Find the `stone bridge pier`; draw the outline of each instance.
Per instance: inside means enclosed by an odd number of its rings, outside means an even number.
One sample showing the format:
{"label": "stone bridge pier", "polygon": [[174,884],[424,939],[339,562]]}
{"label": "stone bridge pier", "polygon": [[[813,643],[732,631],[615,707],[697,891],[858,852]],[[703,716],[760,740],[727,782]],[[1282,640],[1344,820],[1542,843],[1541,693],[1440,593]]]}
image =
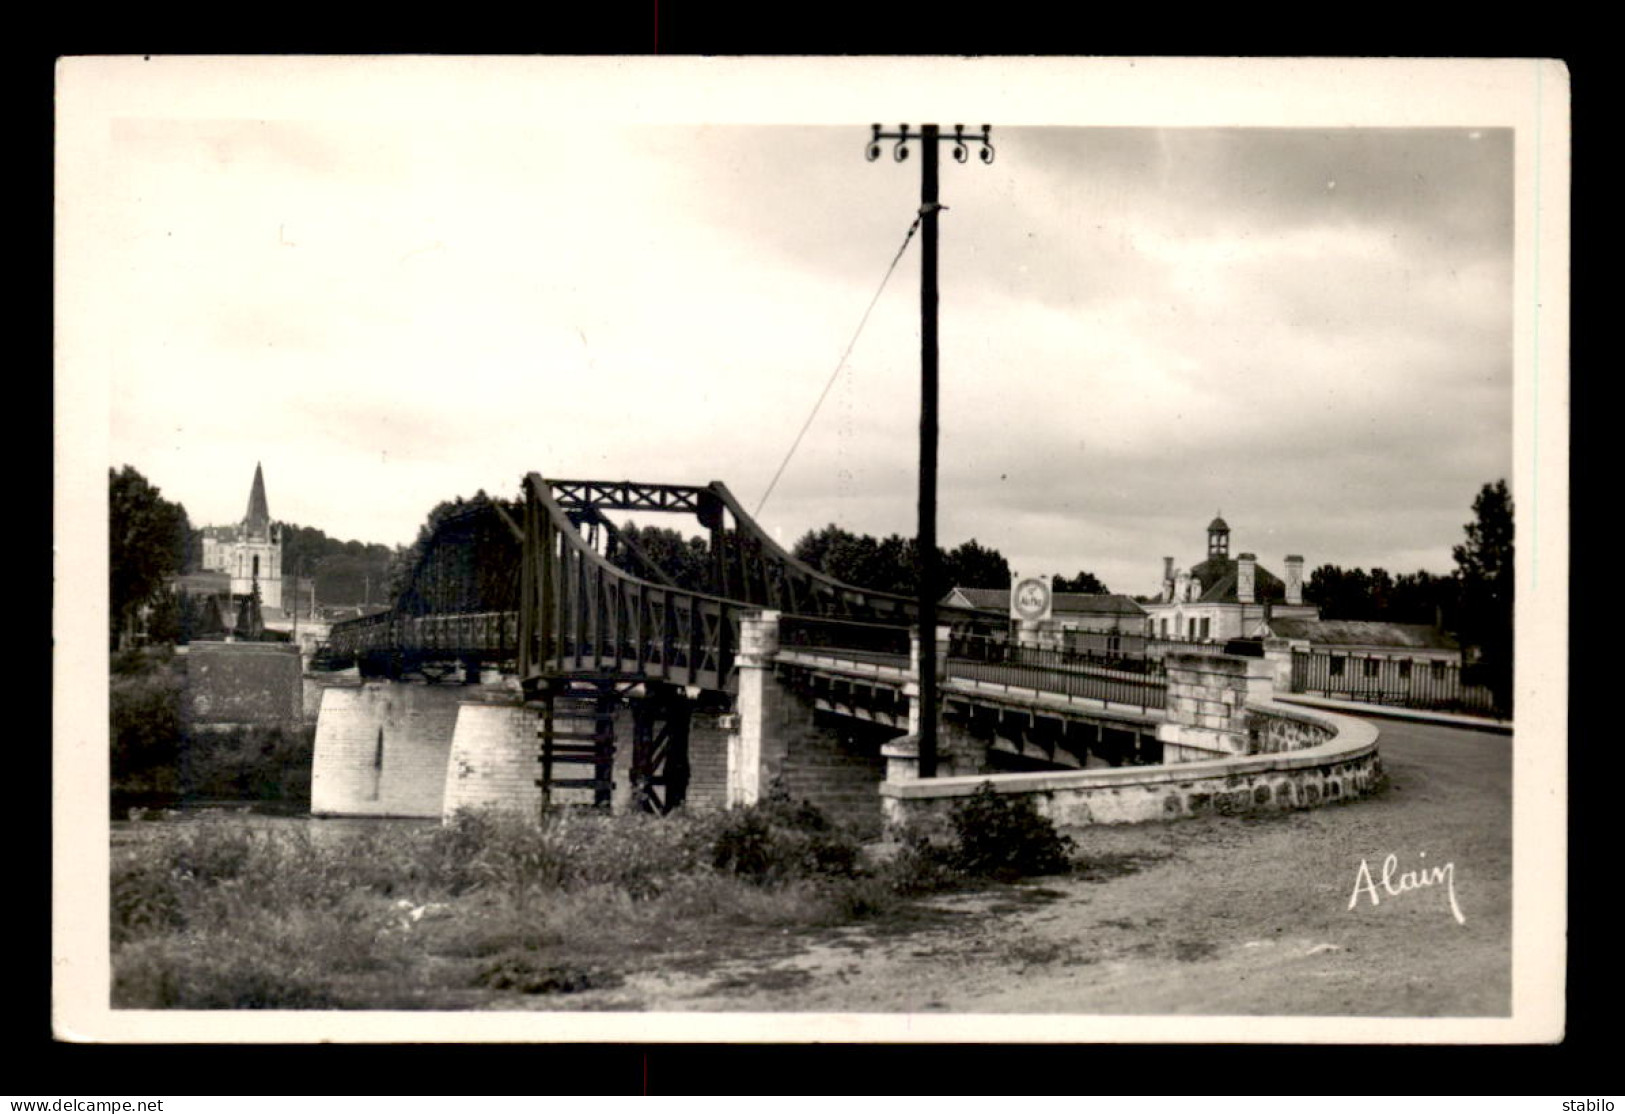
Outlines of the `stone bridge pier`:
{"label": "stone bridge pier", "polygon": [[[326,687],[322,693],[313,764],[311,810],[313,815],[444,818],[463,808],[493,808],[537,816],[541,807],[538,711],[525,705],[516,682],[477,684],[377,681]],[[690,722],[688,808],[722,808],[725,802],[727,735],[725,715],[696,711]],[[614,810],[626,809],[631,799],[632,711],[624,705],[615,714]],[[591,789],[554,789],[554,801],[560,804],[591,804]]]}
{"label": "stone bridge pier", "polygon": [[[806,667],[804,654],[780,654],[779,613],[767,610],[743,618],[736,656],[737,690],[730,707],[693,715],[688,735],[690,779],[684,806],[692,810],[713,810],[761,802],[778,786],[854,832],[877,834],[882,822],[880,784],[918,780],[919,639],[910,666],[882,666],[866,682],[848,661],[849,676]],[[325,687],[321,697],[312,785],[312,811],[315,815],[445,817],[462,808],[498,808],[534,815],[540,811],[538,711],[524,705],[517,682],[492,678],[481,684],[370,681]],[[938,776],[957,777],[1126,765],[1162,759],[1155,725],[1078,708],[1043,708],[1021,694],[955,693],[949,686],[938,731]],[[631,807],[632,712],[624,701],[615,715],[614,810]],[[1218,731],[1168,737],[1169,761],[1219,748]],[[559,804],[591,804],[591,789],[554,789]],[[949,628],[939,627],[934,652],[945,660]]]}

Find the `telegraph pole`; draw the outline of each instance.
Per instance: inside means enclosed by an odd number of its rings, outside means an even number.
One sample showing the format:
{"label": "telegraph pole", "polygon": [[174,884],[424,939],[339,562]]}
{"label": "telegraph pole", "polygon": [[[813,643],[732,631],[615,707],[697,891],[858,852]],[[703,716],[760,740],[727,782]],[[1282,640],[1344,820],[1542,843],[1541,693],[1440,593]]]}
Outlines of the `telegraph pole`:
{"label": "telegraph pole", "polygon": [[962,164],[968,160],[967,142],[980,144],[979,158],[989,165],[996,155],[990,140],[990,125],[983,124],[980,136],[965,137],[963,125],[955,125],[953,135],[941,136],[938,124],[926,124],[913,133],[905,122],[896,133],[885,132],[876,123],[865,155],[871,163],[880,157],[882,140],[894,140],[893,154],[896,162],[907,160],[910,140],[920,141],[923,155],[919,219],[922,233],[920,469],[917,532],[921,571],[918,600],[920,661],[919,666],[920,701],[919,774],[923,779],[937,776],[937,727],[941,664],[936,651],[938,566],[936,532],[936,499],[938,444],[938,293],[937,282],[939,192],[939,142],[952,142],[954,159]]}

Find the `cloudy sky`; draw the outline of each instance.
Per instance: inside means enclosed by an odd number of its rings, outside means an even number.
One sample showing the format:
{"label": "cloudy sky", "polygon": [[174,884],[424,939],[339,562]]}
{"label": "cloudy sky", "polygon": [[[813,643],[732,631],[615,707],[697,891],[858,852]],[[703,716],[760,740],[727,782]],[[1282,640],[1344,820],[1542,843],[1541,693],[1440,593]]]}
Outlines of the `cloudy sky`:
{"label": "cloudy sky", "polygon": [[[203,525],[240,519],[256,462],[263,463],[273,517],[372,542],[407,543],[434,502],[478,490],[514,494],[520,475],[703,483],[717,478],[754,509],[831,376],[916,213],[919,159],[865,161],[865,124],[579,122],[557,105],[549,113],[385,118],[210,111],[112,116],[95,183],[103,244],[86,287],[107,308],[108,466],[134,465]],[[1514,473],[1514,129],[1502,126],[1100,127],[1081,111],[1076,125],[993,122],[996,162],[942,163],[940,539],[993,545],[1023,571],[1095,572],[1116,592],[1154,592],[1165,554],[1186,566],[1202,558],[1207,521],[1222,510],[1236,551],[1255,551],[1272,568],[1290,551],[1320,563],[1446,572],[1479,487]],[[919,238],[909,248],[759,519],[787,545],[826,522],[877,535],[915,530],[919,354]]]}

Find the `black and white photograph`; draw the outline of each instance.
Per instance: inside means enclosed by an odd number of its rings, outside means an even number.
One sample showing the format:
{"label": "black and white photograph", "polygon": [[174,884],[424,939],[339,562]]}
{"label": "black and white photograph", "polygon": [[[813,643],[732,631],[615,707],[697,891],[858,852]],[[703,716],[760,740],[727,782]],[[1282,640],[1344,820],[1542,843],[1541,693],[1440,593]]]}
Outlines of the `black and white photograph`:
{"label": "black and white photograph", "polygon": [[244,57],[65,58],[58,66],[56,344],[55,1011],[59,1039],[109,1041],[742,1041],[1539,1043],[1563,1038],[1568,524],[1568,76],[1561,63],[1530,60]]}

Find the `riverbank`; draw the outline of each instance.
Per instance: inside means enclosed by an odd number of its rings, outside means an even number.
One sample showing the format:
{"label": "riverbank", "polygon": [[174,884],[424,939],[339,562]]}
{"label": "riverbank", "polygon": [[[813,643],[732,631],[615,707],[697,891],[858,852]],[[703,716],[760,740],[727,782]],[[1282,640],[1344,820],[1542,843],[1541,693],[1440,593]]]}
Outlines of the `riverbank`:
{"label": "riverbank", "polygon": [[[410,832],[395,822],[358,821],[345,833],[319,820],[321,855],[287,864],[303,882],[281,898],[278,915],[249,924],[220,922],[220,948],[211,952],[192,931],[178,944],[128,943],[114,952],[127,995],[180,993],[157,975],[266,959],[238,994],[316,987],[307,1004],[335,1008],[869,1013],[1204,1014],[1425,1017],[1506,1015],[1510,1004],[1510,740],[1504,736],[1423,725],[1385,725],[1381,746],[1390,784],[1376,797],[1309,811],[1075,830],[1079,871],[1016,883],[909,896],[888,885],[809,874],[779,887],[685,871],[676,825],[654,821],[655,838],[577,848],[596,875],[545,900],[491,883],[458,892],[437,871],[473,865],[468,846],[395,878],[377,874],[405,842],[444,839],[433,823]],[[372,890],[320,881],[336,854],[348,872],[373,870]],[[663,890],[660,901],[612,892],[615,878],[643,880]],[[124,838],[144,838],[163,824],[126,824]],[[342,971],[304,960],[321,955],[348,957]],[[244,816],[245,822],[287,829],[298,821]],[[228,885],[218,916],[242,912]],[[241,998],[217,1001],[220,1008],[243,1008]],[[1448,864],[1448,880],[1427,878]]]}

